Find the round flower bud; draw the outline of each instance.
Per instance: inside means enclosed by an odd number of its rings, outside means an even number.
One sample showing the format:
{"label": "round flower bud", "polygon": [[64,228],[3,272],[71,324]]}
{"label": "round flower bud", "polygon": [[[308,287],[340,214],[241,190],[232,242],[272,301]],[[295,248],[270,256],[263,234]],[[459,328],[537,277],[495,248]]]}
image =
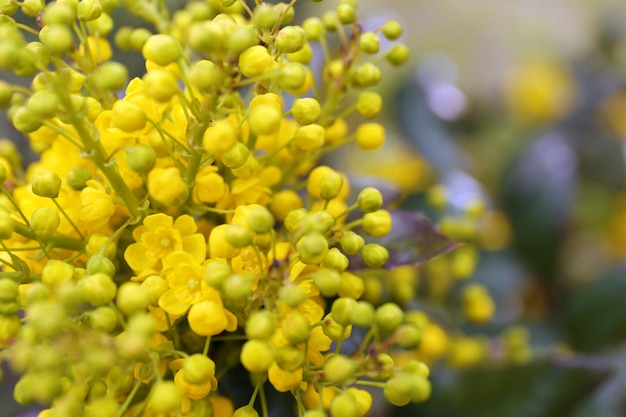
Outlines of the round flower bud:
{"label": "round flower bud", "polygon": [[206,284],[214,288],[219,289],[225,281],[233,272],[231,267],[227,263],[216,261],[211,261],[206,267],[204,273],[203,278]]}
{"label": "round flower bud", "polygon": [[364,150],[375,150],[381,147],[385,141],[385,131],[383,126],[378,123],[366,123],[359,126],[356,131],[356,141],[359,147]]}
{"label": "round flower bud", "polygon": [[383,392],[386,400],[393,405],[400,407],[407,405],[411,401],[410,392],[410,388],[409,381],[405,378],[399,377],[401,378],[395,378],[388,380],[385,387]]}
{"label": "round flower bud", "polygon": [[343,272],[341,275],[341,280],[340,287],[337,294],[341,297],[346,297],[354,299],[359,299],[364,291],[364,283],[362,278],[354,274],[347,272]]}
{"label": "round flower bud", "polygon": [[338,342],[346,339],[350,337],[351,331],[351,325],[346,326],[340,324],[335,321],[330,313],[324,317],[323,322],[322,328],[325,335],[329,337],[333,341]]}
{"label": "round flower bud", "polygon": [[167,102],[180,91],[176,78],[168,71],[156,69],[158,70],[152,70],[146,73],[143,78],[144,84],[144,92],[149,96],[161,102]]}
{"label": "round flower bud", "polygon": [[394,331],[401,324],[403,320],[403,312],[400,307],[393,303],[385,303],[376,309],[375,318],[376,324],[383,332],[390,333]]}
{"label": "round flower bud", "polygon": [[322,234],[318,233],[311,233],[301,237],[296,246],[296,247],[300,255],[300,261],[306,264],[319,264],[325,259],[329,249],[328,246],[328,242]]}
{"label": "round flower bud", "polygon": [[295,100],[292,106],[290,111],[296,122],[302,126],[311,124],[318,120],[320,116],[321,112],[321,108],[319,102],[314,98],[300,98]]}
{"label": "round flower bud", "polygon": [[86,168],[80,167],[72,168],[68,173],[66,181],[68,185],[72,188],[76,190],[81,190],[87,186],[86,182],[92,178],[90,172]]}
{"label": "round flower bud", "polygon": [[226,45],[228,52],[236,55],[240,55],[245,50],[250,47],[258,44],[258,36],[257,29],[251,25],[238,25],[232,32],[231,36],[227,37]]}
{"label": "round flower bud", "polygon": [[236,169],[241,167],[245,164],[248,159],[250,155],[250,151],[247,146],[240,142],[236,142],[234,146],[222,154],[220,158],[222,163],[227,167],[232,169]]}
{"label": "round flower bud", "polygon": [[380,69],[373,64],[369,62],[357,67],[352,74],[352,80],[355,86],[362,87],[371,87],[377,85],[381,79],[382,75]]}
{"label": "round flower bud", "polygon": [[282,116],[279,110],[272,106],[261,104],[251,108],[248,117],[248,124],[252,133],[255,135],[266,135],[274,133],[279,127]]}
{"label": "round flower bud", "polygon": [[127,100],[119,100],[114,103],[112,110],[112,121],[114,126],[125,132],[134,132],[145,127],[147,117],[143,108],[138,105]]}
{"label": "round flower bud", "polygon": [[268,30],[273,28],[278,20],[279,16],[279,12],[273,5],[266,3],[262,3],[257,6],[254,10],[252,18],[252,21],[255,27],[259,29],[263,29]]}
{"label": "round flower bud", "polygon": [[81,0],[77,6],[77,12],[79,20],[87,21],[91,21],[96,19],[100,17],[103,11],[103,9],[100,0]]}
{"label": "round flower bud", "polygon": [[251,278],[252,277],[238,274],[231,274],[225,281],[222,287],[222,291],[225,297],[234,300],[238,300],[247,298],[250,294],[252,290],[252,283]]}
{"label": "round flower bud", "polygon": [[208,243],[209,249],[209,253],[212,258],[222,258],[227,259],[232,258],[238,255],[240,251],[240,249],[233,247],[227,240],[225,236],[226,231],[231,225],[224,224],[218,226],[211,230]]}
{"label": "round flower bud", "polygon": [[179,409],[181,405],[182,395],[181,390],[177,387],[173,381],[165,381],[161,380],[154,383],[148,397],[148,401],[146,408],[160,414],[168,414]]}
{"label": "round flower bud", "polygon": [[93,329],[102,331],[109,332],[113,331],[117,326],[118,322],[117,314],[116,310],[112,307],[107,306],[103,306],[95,309],[89,313],[90,324]]}
{"label": "round flower bud", "polygon": [[55,173],[51,171],[47,170],[39,170],[35,175],[32,182],[32,190],[34,194],[41,197],[52,198],[57,198],[59,194],[60,188],[62,184],[61,178]]}
{"label": "round flower bud", "polygon": [[67,52],[73,46],[74,40],[71,32],[68,26],[60,24],[50,24],[52,25],[47,25],[42,28],[39,33],[39,40],[49,49],[52,54],[61,55]]}
{"label": "round flower bud", "polygon": [[328,232],[334,227],[335,221],[331,214],[324,210],[320,210],[313,213],[308,213],[301,221],[299,227],[299,231],[304,234],[314,232],[321,233],[323,234]]}
{"label": "round flower bud", "polygon": [[[278,85],[289,92],[296,94],[305,92],[309,89],[305,85],[308,75],[306,67],[302,64],[294,62],[287,62],[280,67],[277,79]],[[300,91],[301,87],[306,89],[304,91]]]}
{"label": "round flower bud", "polygon": [[58,260],[50,259],[43,268],[41,276],[41,281],[49,287],[55,287],[60,285],[60,284],[69,282],[72,280],[74,272],[74,267],[69,263]]}
{"label": "round flower bud", "polygon": [[364,232],[372,236],[377,237],[382,237],[386,235],[391,231],[392,225],[392,219],[390,213],[386,210],[378,210],[373,212],[365,214],[363,220],[364,220],[363,227]]}
{"label": "round flower bud", "polygon": [[369,119],[373,118],[378,115],[381,110],[382,106],[382,99],[381,95],[375,92],[361,92],[357,100],[356,107],[357,112],[363,117]]}
{"label": "round flower bud", "polygon": [[235,410],[232,416],[233,417],[259,417],[259,415],[257,411],[250,405],[246,405],[244,406],[239,408]]}
{"label": "round flower bud", "polygon": [[276,108],[279,112],[283,113],[283,102],[282,98],[278,95],[273,93],[266,93],[264,94],[259,94],[253,97],[249,104],[249,108],[252,109],[258,106],[267,105]]}
{"label": "round flower bud", "polygon": [[178,60],[182,55],[182,49],[177,39],[172,36],[165,34],[157,34],[149,37],[142,48],[142,53],[145,59],[156,63],[161,66],[165,66]]}
{"label": "round flower bud", "polygon": [[259,206],[250,211],[247,217],[247,224],[249,229],[256,233],[260,234],[269,232],[273,229],[275,221],[273,217],[269,211],[264,207]]}
{"label": "round flower bud", "polygon": [[305,342],[309,339],[311,328],[308,318],[304,315],[299,313],[292,313],[282,320],[282,329],[283,335],[288,342],[295,345]]}
{"label": "round flower bud", "polygon": [[245,331],[246,336],[250,339],[259,339],[264,340],[269,339],[274,332],[275,328],[275,321],[271,312],[267,311],[257,311],[252,313],[246,322]]}
{"label": "round flower bud", "polygon": [[360,327],[367,328],[371,326],[374,321],[374,317],[375,313],[374,308],[370,303],[363,301],[358,301],[355,305],[350,312],[350,319],[351,323]]}
{"label": "round flower bud", "polygon": [[29,306],[27,316],[29,325],[36,331],[37,336],[44,338],[48,338],[57,335],[62,329],[66,325],[68,317],[65,312],[64,308],[60,303],[52,301],[44,301]]}
{"label": "round flower bud", "polygon": [[296,308],[304,302],[307,298],[307,293],[301,286],[297,285],[285,285],[280,288],[279,293],[279,300],[283,302],[288,306],[292,308]]}
{"label": "round flower bud", "polygon": [[351,394],[347,392],[343,392],[333,398],[331,405],[330,411],[331,417],[361,417],[362,415],[357,402],[355,398]]}
{"label": "round flower bud", "polygon": [[297,51],[303,47],[306,42],[307,38],[305,31],[301,26],[286,26],[279,31],[274,40],[273,46],[281,53],[292,53]]}
{"label": "round flower bud", "polygon": [[395,40],[402,36],[403,31],[403,27],[398,21],[394,20],[389,20],[384,23],[381,30],[382,34],[389,40]]}
{"label": "round flower bud", "polygon": [[344,25],[351,24],[355,23],[357,18],[355,7],[353,5],[344,3],[339,5],[336,10],[338,19],[340,23]]}
{"label": "round flower bud", "polygon": [[192,65],[189,72],[189,78],[192,85],[202,91],[214,88],[220,88],[223,84],[225,76],[221,69],[211,61],[205,60],[199,60]]}
{"label": "round flower bud", "polygon": [[117,289],[116,303],[117,307],[126,315],[130,315],[136,312],[146,310],[150,302],[150,298],[148,290],[140,285],[142,284],[135,282],[125,282]]}
{"label": "round flower bud", "polygon": [[137,28],[131,31],[130,38],[130,44],[131,48],[138,51],[142,50],[143,47],[147,41],[152,35],[148,29],[142,28]]}
{"label": "round flower bud", "polygon": [[337,248],[331,248],[328,253],[325,259],[320,265],[324,268],[328,268],[337,271],[342,272],[346,270],[349,265],[349,261],[347,257]]}
{"label": "round flower bud", "polygon": [[121,63],[112,61],[108,61],[98,66],[95,70],[92,79],[95,85],[100,89],[112,91],[119,91],[127,84],[128,76],[128,69]]}
{"label": "round flower bud", "polygon": [[378,52],[380,48],[380,40],[377,34],[373,32],[365,32],[360,36],[359,41],[359,46],[360,50],[368,54],[374,54]]}
{"label": "round flower bud", "polygon": [[0,278],[0,302],[4,303],[7,302],[11,302],[16,300],[18,296],[18,284],[14,281],[8,278]]}
{"label": "round flower bud", "polygon": [[275,63],[268,51],[263,45],[255,45],[245,50],[239,57],[239,67],[242,74],[249,78],[254,78],[260,76],[273,67]]}
{"label": "round flower bud", "polygon": [[155,163],[156,159],[156,155],[152,147],[142,144],[139,144],[126,148],[127,160],[128,167],[138,173],[146,173],[151,170]]}
{"label": "round flower bud", "polygon": [[14,92],[14,88],[9,84],[3,81],[0,81],[0,108],[4,108],[8,107],[11,102],[12,97]]}
{"label": "round flower bud", "polygon": [[356,365],[354,361],[342,354],[339,354],[328,357],[323,366],[324,375],[324,379],[328,382],[334,385],[342,385],[352,378],[356,370]]}
{"label": "round flower bud", "polygon": [[93,35],[97,35],[103,38],[107,36],[110,33],[114,26],[114,22],[110,15],[103,13],[97,18],[93,20],[87,22],[87,28]]}
{"label": "round flower bud", "polygon": [[213,360],[206,356],[201,354],[194,354],[184,359],[183,364],[184,379],[191,384],[202,384],[211,380],[211,378],[215,376],[215,364]]}
{"label": "round flower bud", "polygon": [[315,272],[313,277],[315,285],[323,296],[328,297],[332,297],[336,296],[341,282],[341,276],[337,271],[332,269],[328,269],[324,267]]}
{"label": "round flower bud", "polygon": [[363,247],[362,254],[363,259],[366,265],[372,268],[379,268],[383,266],[389,258],[389,254],[388,250],[384,247],[378,244],[368,244]]}
{"label": "round flower bud", "polygon": [[367,187],[360,192],[357,199],[357,203],[359,207],[359,209],[365,213],[375,212],[381,208],[383,203],[383,198],[381,192],[377,189],[373,187]]}
{"label": "round flower bud", "polygon": [[28,110],[28,108],[24,106],[18,107],[16,111],[11,115],[11,109],[9,109],[9,114],[12,123],[15,128],[19,131],[23,133],[29,133],[33,132],[41,127],[42,123],[42,118]]}
{"label": "round flower bud", "polygon": [[422,339],[423,331],[416,326],[412,324],[401,324],[396,330],[394,336],[396,340],[398,345],[404,349],[414,349],[418,347]]}
{"label": "round flower bud", "polygon": [[0,239],[4,240],[10,238],[15,229],[16,223],[14,219],[10,215],[4,211],[0,211]]}
{"label": "round flower bud", "polygon": [[343,176],[339,173],[335,171],[332,171],[327,173],[321,178],[320,183],[320,195],[322,199],[327,200],[331,200],[337,197],[342,189],[343,183]]}
{"label": "round flower bud", "polygon": [[47,207],[41,207],[34,211],[31,217],[30,228],[36,234],[38,238],[42,238],[44,239],[53,235],[60,225],[60,217],[56,211]]}
{"label": "round flower bud", "polygon": [[323,22],[317,17],[311,17],[304,20],[302,24],[302,28],[303,28],[306,34],[307,39],[314,41],[317,41],[323,37],[325,30]]}
{"label": "round flower bud", "polygon": [[409,58],[410,53],[409,49],[406,45],[402,44],[398,44],[393,46],[385,56],[388,62],[389,62],[393,65],[398,66],[403,65]]}
{"label": "round flower bud", "polygon": [[350,313],[352,309],[356,306],[356,302],[353,298],[341,297],[335,300],[331,308],[331,314],[334,320],[338,323],[342,325],[348,325],[352,324],[350,318]]}
{"label": "round flower bud", "polygon": [[294,136],[293,143],[299,148],[306,151],[314,151],[320,149],[324,144],[325,130],[320,124],[310,124],[308,125],[299,127],[296,131]]}
{"label": "round flower bud", "polygon": [[244,343],[242,348],[240,357],[242,365],[249,371],[255,373],[259,373],[266,372],[270,367],[274,361],[274,353],[272,344],[268,340],[251,339]]}
{"label": "round flower bud", "polygon": [[287,344],[279,348],[278,348],[275,354],[275,359],[278,366],[282,369],[289,372],[293,372],[297,370],[302,367],[305,363],[306,357],[304,350],[289,344]]}
{"label": "round flower bud", "polygon": [[117,287],[110,276],[103,273],[98,273],[90,275],[86,275],[78,281],[78,285],[86,301],[95,306],[101,306],[110,303],[115,297]]}
{"label": "round flower bud", "polygon": [[[5,16],[10,16],[12,15],[18,10],[19,6],[17,1],[13,0],[2,0],[4,1],[0,1],[0,14],[7,15]],[[1,382],[1,377],[0,380]]]}
{"label": "round flower bud", "polygon": [[313,55],[313,50],[308,42],[301,48],[301,49],[293,53],[287,54],[287,57],[290,62],[295,62],[307,65],[311,62]]}
{"label": "round flower bud", "polygon": [[27,107],[29,111],[43,119],[48,119],[54,116],[57,110],[58,102],[58,96],[52,92],[45,90],[41,90],[34,93],[29,99],[27,103]]}
{"label": "round flower bud", "polygon": [[252,245],[253,239],[253,235],[251,231],[244,227],[236,224],[232,224],[228,226],[225,232],[225,237],[227,242],[231,245],[236,248],[243,248]]}
{"label": "round flower bud", "polygon": [[324,27],[327,31],[336,31],[338,27],[340,24],[336,11],[326,11],[322,16],[322,20]]}
{"label": "round flower bud", "polygon": [[292,210],[288,213],[284,220],[284,224],[286,228],[291,234],[295,234],[298,230],[303,219],[307,216],[308,212],[305,208],[300,208]]}
{"label": "round flower bud", "polygon": [[340,244],[342,249],[346,254],[351,256],[356,255],[361,252],[364,247],[365,243],[364,239],[359,235],[352,231],[345,232],[340,240]]}

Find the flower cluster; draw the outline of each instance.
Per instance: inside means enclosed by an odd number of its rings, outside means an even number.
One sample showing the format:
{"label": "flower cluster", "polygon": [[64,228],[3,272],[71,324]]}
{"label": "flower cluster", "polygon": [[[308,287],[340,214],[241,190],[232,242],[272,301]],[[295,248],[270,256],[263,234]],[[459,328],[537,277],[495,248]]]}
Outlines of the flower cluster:
{"label": "flower cluster", "polygon": [[[2,250],[0,254],[0,358],[22,374],[13,394],[20,404],[37,402],[49,407],[40,416],[244,416],[269,415],[264,385],[293,394],[299,416],[365,416],[373,402],[367,386],[383,388],[385,398],[394,405],[425,401],[431,393],[428,365],[414,358],[400,362],[393,358],[396,349],[416,350],[429,324],[422,313],[404,311],[397,303],[366,301],[365,271],[383,269],[391,253],[375,240],[389,234],[393,220],[378,189],[370,187],[352,193],[347,176],[319,162],[331,150],[352,142],[366,152],[381,147],[386,139],[383,125],[371,121],[382,109],[381,95],[368,89],[380,82],[379,58],[398,66],[408,59],[407,47],[397,42],[403,27],[392,19],[373,31],[363,32],[356,18],[356,1],[339,1],[336,9],[293,26],[295,1],[274,4],[228,0],[193,1],[172,14],[159,1],[59,0],[47,4],[42,0],[0,0],[0,68],[31,79],[30,89],[0,81],[0,100],[15,127],[26,135],[40,158],[23,172],[20,153],[7,141],[0,148],[0,232]],[[237,404],[220,382],[240,366],[249,373],[253,391],[248,404]],[[109,38],[120,48],[142,52],[146,74],[129,81],[127,67],[114,60]],[[464,299],[466,314],[480,322],[489,318],[494,308],[485,292],[475,286]],[[155,29],[115,27],[111,14],[118,5],[147,20]],[[35,19],[32,27],[16,22],[11,16],[19,12]],[[335,54],[327,40],[336,35],[341,50]],[[393,42],[389,50],[380,53],[382,37]],[[354,113],[361,121],[354,127],[345,118]]]}

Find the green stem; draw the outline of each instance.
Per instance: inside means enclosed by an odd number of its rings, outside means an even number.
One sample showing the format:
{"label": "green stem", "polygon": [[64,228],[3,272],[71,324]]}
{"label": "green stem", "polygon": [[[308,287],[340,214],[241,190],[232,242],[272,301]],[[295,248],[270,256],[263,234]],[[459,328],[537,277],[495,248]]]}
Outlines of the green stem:
{"label": "green stem", "polygon": [[53,204],[57,207],[63,216],[68,222],[74,230],[77,233],[81,240],[82,240],[86,239],[84,237],[78,228],[75,224],[67,214],[63,208],[58,202],[54,197],[52,200]]}
{"label": "green stem", "polygon": [[386,387],[386,383],[384,382],[367,381],[363,380],[355,380],[354,384],[363,386],[367,386],[380,388],[384,389]]}
{"label": "green stem", "polygon": [[264,389],[263,388],[264,383],[261,384],[260,393],[261,406],[262,412],[262,416],[265,417],[269,417],[267,401]]}
{"label": "green stem", "polygon": [[203,350],[203,356],[207,356],[208,354],[211,341],[211,336],[207,336],[205,342]]}
{"label": "green stem", "polygon": [[116,414],[116,417],[122,417],[129,407],[134,397],[143,383],[140,380],[136,381],[131,391],[128,396],[125,400],[121,407]]}
{"label": "green stem", "polygon": [[10,192],[3,186],[0,186],[2,192],[7,198],[14,207],[18,213],[21,218],[23,219],[25,224],[30,228],[30,224],[28,220],[17,203],[14,199]]}

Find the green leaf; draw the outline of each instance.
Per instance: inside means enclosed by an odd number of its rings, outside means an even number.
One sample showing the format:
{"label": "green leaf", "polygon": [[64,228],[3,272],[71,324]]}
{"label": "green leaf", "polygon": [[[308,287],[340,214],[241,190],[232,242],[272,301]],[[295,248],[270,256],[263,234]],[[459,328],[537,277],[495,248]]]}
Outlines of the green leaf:
{"label": "green leaf", "polygon": [[536,360],[531,363],[494,370],[478,370],[453,373],[449,371],[433,376],[433,397],[426,404],[411,406],[412,410],[401,409],[394,415],[418,415],[422,417],[559,417],[571,415],[582,402],[592,394],[597,387],[611,375],[612,368],[608,361],[592,357],[558,355]]}

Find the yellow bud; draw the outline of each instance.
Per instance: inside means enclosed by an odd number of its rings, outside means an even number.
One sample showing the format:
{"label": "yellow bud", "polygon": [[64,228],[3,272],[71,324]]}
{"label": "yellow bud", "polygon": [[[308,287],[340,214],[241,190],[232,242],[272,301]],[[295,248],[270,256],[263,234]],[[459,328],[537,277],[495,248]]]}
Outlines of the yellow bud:
{"label": "yellow bud", "polygon": [[142,53],[145,59],[152,61],[162,66],[165,66],[172,62],[177,61],[182,55],[182,50],[178,40],[172,36],[164,34],[157,34],[149,37],[142,48]]}
{"label": "yellow bud", "polygon": [[384,247],[380,245],[376,244],[368,244],[363,247],[362,254],[363,259],[366,265],[372,268],[379,268],[383,266],[389,258],[389,254],[388,250]]}
{"label": "yellow bud", "polygon": [[341,385],[345,383],[354,376],[356,369],[356,365],[354,361],[344,355],[338,354],[328,358],[323,365],[324,377],[325,380],[334,385]]}
{"label": "yellow bud", "polygon": [[296,122],[302,126],[311,124],[318,120],[320,116],[321,112],[321,108],[319,102],[314,98],[300,98],[295,100],[290,111]]}
{"label": "yellow bud", "polygon": [[38,238],[48,238],[54,234],[60,225],[60,217],[56,211],[47,207],[43,207],[35,210],[31,216],[30,229],[36,234]]}
{"label": "yellow bud", "polygon": [[170,72],[162,70],[151,70],[143,76],[144,84],[144,91],[148,96],[152,97],[161,102],[167,102],[180,91],[177,80]]}
{"label": "yellow bud", "polygon": [[299,240],[296,246],[299,253],[301,262],[308,264],[320,264],[325,259],[328,252],[328,242],[324,236],[318,233],[312,233],[304,236]]}
{"label": "yellow bud", "polygon": [[205,151],[216,155],[220,155],[233,147],[238,140],[237,131],[230,121],[226,119],[218,120],[211,126],[207,128],[203,136],[203,146]]}
{"label": "yellow bud", "polygon": [[49,259],[42,271],[41,279],[44,284],[51,287],[55,287],[63,283],[71,282],[74,272],[74,267],[69,263],[58,260]]}
{"label": "yellow bud", "polygon": [[53,171],[45,170],[39,170],[35,175],[33,179],[32,186],[32,190],[34,194],[42,197],[51,198],[56,198],[58,197],[62,182],[61,178],[55,173]]}
{"label": "yellow bud", "polygon": [[306,151],[314,151],[320,149],[324,145],[325,137],[325,130],[320,124],[310,124],[308,125],[299,127],[296,132],[293,140],[295,145],[299,148]]}
{"label": "yellow bud", "polygon": [[186,197],[188,191],[187,187],[180,174],[180,171],[175,167],[170,167],[168,168],[156,168],[151,170],[148,175],[148,190],[150,195],[156,200],[164,204],[175,204]]}
{"label": "yellow bud", "polygon": [[357,128],[356,135],[356,141],[359,147],[364,150],[375,150],[379,148],[384,144],[385,140],[385,132],[384,128],[381,124],[375,123],[366,123],[361,125]]}
{"label": "yellow bud", "polygon": [[148,401],[146,406],[148,409],[160,414],[166,414],[177,411],[181,406],[182,394],[180,390],[173,381],[159,381],[154,383],[148,397]]}
{"label": "yellow bud", "polygon": [[239,57],[239,67],[242,74],[249,78],[256,78],[272,68],[275,63],[268,51],[264,46],[256,45],[245,50]]}
{"label": "yellow bud", "polygon": [[388,234],[391,230],[392,225],[392,221],[390,213],[386,210],[378,210],[373,212],[365,214],[363,219],[364,221],[363,226],[363,230],[368,234],[375,237],[382,237]]}
{"label": "yellow bud", "polygon": [[357,112],[363,117],[369,119],[373,118],[378,115],[382,107],[382,98],[379,93],[373,92],[363,92],[359,94],[359,96],[356,105]]}
{"label": "yellow bud", "polygon": [[226,232],[230,225],[224,224],[216,227],[212,230],[208,240],[209,254],[212,258],[220,258],[229,259],[239,255],[240,249],[234,247],[226,240]]}
{"label": "yellow bud", "polygon": [[322,22],[319,18],[315,17],[311,17],[303,20],[302,26],[305,32],[308,39],[314,41],[320,40],[323,35],[325,31],[324,26]]}
{"label": "yellow bud", "polygon": [[274,353],[273,348],[270,342],[266,340],[253,339],[247,341],[242,347],[240,359],[243,366],[250,372],[257,373],[266,372],[270,367],[274,361]]}
{"label": "yellow bud", "polygon": [[282,117],[281,112],[272,106],[261,104],[251,108],[248,117],[248,124],[252,133],[258,135],[272,134],[278,129]]}
{"label": "yellow bud", "polygon": [[378,52],[380,48],[380,41],[377,34],[373,32],[366,32],[361,35],[359,39],[359,48],[364,52],[368,54],[374,54]]}
{"label": "yellow bud", "polygon": [[134,132],[144,128],[146,123],[146,114],[143,108],[138,105],[127,100],[117,100],[113,106],[112,111],[112,121],[114,126],[125,132]]}
{"label": "yellow bud", "polygon": [[274,194],[272,202],[269,208],[278,221],[284,221],[289,214],[289,213],[302,207],[302,200],[296,192],[292,190],[283,190]]}

